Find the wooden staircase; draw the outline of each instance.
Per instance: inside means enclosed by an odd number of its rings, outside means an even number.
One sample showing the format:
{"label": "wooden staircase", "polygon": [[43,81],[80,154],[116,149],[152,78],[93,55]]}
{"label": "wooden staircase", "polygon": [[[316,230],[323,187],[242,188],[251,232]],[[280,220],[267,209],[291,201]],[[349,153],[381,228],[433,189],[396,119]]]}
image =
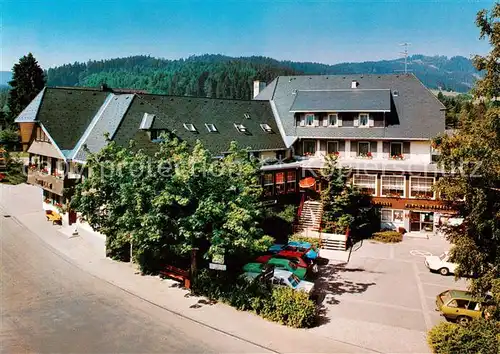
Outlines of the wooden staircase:
{"label": "wooden staircase", "polygon": [[302,207],[298,216],[297,232],[302,232],[307,230],[318,231],[320,230],[322,217],[323,209],[322,203],[315,201],[309,200],[303,202]]}

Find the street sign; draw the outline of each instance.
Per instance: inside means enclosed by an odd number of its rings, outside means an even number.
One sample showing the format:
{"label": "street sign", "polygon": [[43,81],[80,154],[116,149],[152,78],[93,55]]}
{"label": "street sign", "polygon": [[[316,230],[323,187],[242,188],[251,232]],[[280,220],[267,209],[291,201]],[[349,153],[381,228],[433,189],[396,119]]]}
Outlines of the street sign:
{"label": "street sign", "polygon": [[209,268],[215,270],[220,270],[225,271],[227,269],[226,265],[223,264],[209,263]]}

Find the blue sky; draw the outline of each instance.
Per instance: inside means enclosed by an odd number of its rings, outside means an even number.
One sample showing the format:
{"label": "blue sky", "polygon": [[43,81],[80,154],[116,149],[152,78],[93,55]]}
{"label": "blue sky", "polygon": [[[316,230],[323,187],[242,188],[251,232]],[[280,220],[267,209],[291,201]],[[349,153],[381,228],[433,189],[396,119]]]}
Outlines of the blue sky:
{"label": "blue sky", "polygon": [[145,54],[167,58],[176,58],[205,53],[219,53],[234,56],[262,55],[280,59],[329,63],[389,59],[397,57],[402,48],[398,44],[406,41],[411,43],[410,53],[433,55],[462,55],[483,54],[488,51],[488,43],[478,40],[478,31],[474,23],[477,10],[493,7],[493,1],[442,0],[438,1],[355,1],[295,1],[219,0],[212,1],[126,0],[32,1],[22,0],[0,0],[1,40],[0,44],[1,56],[0,70],[10,70],[19,57],[31,51],[44,68],[71,62]]}

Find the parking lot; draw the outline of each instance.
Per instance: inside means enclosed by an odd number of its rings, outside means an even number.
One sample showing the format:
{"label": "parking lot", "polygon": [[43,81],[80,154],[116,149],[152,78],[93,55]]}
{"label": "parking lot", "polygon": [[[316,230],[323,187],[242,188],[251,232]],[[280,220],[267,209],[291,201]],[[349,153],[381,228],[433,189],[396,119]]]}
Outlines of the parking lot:
{"label": "parking lot", "polygon": [[466,282],[462,280],[455,282],[453,275],[445,276],[430,272],[424,265],[424,255],[438,255],[451,246],[440,236],[432,236],[428,238],[405,238],[403,242],[398,244],[382,244],[367,240],[355,247],[347,264],[340,264],[332,261],[322,267],[320,278],[316,281],[321,303],[321,325],[311,330],[335,339],[363,346],[368,349],[384,352],[403,352],[420,353],[429,352],[426,342],[426,331],[438,322],[443,320],[435,310],[435,298],[438,293],[451,288],[466,289]]}

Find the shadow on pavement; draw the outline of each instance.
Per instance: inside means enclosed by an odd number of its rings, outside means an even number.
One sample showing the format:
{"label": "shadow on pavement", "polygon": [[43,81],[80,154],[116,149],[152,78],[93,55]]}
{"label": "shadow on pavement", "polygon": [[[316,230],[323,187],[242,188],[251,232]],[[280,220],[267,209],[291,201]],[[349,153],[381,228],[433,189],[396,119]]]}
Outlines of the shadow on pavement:
{"label": "shadow on pavement", "polygon": [[367,271],[362,268],[349,268],[347,264],[328,264],[320,268],[319,275],[315,282],[316,292],[316,299],[318,306],[318,319],[317,326],[328,323],[330,319],[327,315],[328,309],[328,305],[335,305],[341,302],[335,297],[347,293],[355,294],[365,292],[369,287],[375,285],[375,282],[367,282],[367,283],[344,280],[342,275],[345,273],[359,272],[376,273],[381,273],[379,272]]}

